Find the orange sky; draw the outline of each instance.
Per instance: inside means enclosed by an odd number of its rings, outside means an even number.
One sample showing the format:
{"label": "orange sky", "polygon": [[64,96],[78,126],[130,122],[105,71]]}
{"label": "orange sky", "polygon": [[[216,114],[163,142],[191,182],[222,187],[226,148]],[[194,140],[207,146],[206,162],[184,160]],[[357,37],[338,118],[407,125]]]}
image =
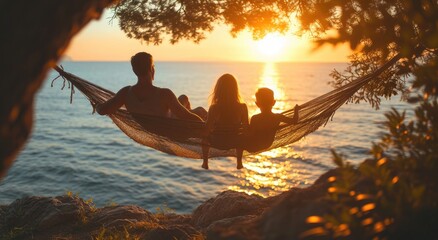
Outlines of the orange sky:
{"label": "orange sky", "polygon": [[130,39],[120,30],[117,20],[110,21],[111,12],[107,10],[100,20],[92,22],[81,31],[73,40],[65,54],[75,61],[128,61],[133,54],[140,51],[145,51],[151,53],[154,57],[156,61],[254,61],[261,62],[270,61],[293,62],[347,62],[347,57],[350,53],[348,47],[342,46],[335,48],[331,46],[326,46],[316,51],[312,51],[313,47],[309,40],[304,37],[299,38],[291,33],[285,36],[274,35],[269,38],[272,40],[254,41],[250,33],[246,32],[242,32],[235,38],[231,37],[227,26],[219,26],[202,41],[198,44],[187,41],[183,41],[173,45],[166,42],[158,46],[142,44],[139,40]]}

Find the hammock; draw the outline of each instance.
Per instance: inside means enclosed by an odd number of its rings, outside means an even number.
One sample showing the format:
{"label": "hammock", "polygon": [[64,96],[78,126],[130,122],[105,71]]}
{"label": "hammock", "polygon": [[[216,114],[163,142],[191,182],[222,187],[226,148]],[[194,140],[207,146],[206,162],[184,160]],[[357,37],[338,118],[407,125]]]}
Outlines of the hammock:
{"label": "hammock", "polygon": [[[202,159],[201,131],[204,127],[205,123],[146,115],[131,114],[123,107],[114,113],[108,115],[117,126],[128,136],[135,141],[141,144],[155,149],[165,153],[177,156],[198,159]],[[355,80],[301,105],[299,111],[299,121],[295,124],[287,124],[283,123],[278,127],[273,144],[268,148],[258,152],[249,153],[245,151],[243,155],[253,154],[292,144],[308,134],[311,133],[327,123],[333,116],[336,110],[348,100],[357,91],[366,84],[374,79],[398,60],[401,56],[397,55],[371,73]],[[92,105],[103,103],[116,95],[112,92],[65,71],[59,67],[54,68],[60,75],[52,81],[52,86],[54,81],[61,76],[64,80],[64,87],[66,82],[72,84],[71,91],[70,102],[72,102],[72,98],[75,88],[82,92],[88,99]],[[209,153],[209,158],[216,157],[236,156],[235,149],[223,150],[211,147]],[[281,113],[286,116],[292,118],[294,113],[294,108]]]}

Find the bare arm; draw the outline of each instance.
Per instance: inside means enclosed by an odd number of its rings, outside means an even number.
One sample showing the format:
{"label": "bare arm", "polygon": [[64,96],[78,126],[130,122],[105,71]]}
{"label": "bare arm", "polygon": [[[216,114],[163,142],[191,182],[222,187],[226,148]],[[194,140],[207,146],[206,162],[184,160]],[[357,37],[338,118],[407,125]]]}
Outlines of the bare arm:
{"label": "bare arm", "polygon": [[217,117],[216,109],[214,105],[212,107],[211,105],[208,111],[208,115],[204,131],[204,135],[208,136],[212,130]]}
{"label": "bare arm", "polygon": [[166,97],[169,109],[172,111],[170,112],[179,118],[182,119],[197,121],[203,122],[202,117],[201,119],[198,115],[194,114],[184,107],[178,100],[175,95],[171,90],[167,89],[163,89],[163,95]]}
{"label": "bare arm", "polygon": [[243,104],[242,109],[242,125],[245,127],[243,128],[247,128],[249,125],[248,109],[246,104]]}
{"label": "bare arm", "polygon": [[105,115],[113,113],[119,109],[119,108],[125,104],[125,101],[127,93],[129,89],[129,87],[125,87],[120,90],[119,90],[115,96],[104,103],[96,105],[96,111],[101,115]]}
{"label": "bare arm", "polygon": [[249,125],[248,126],[246,130],[246,133],[250,136],[254,134],[255,130],[255,126],[254,126],[256,123],[256,119],[257,119],[256,115],[253,115],[250,119]]}
{"label": "bare arm", "polygon": [[293,118],[289,118],[283,115],[279,115],[280,117],[280,121],[283,122],[290,124],[296,124],[298,122],[299,118],[299,109],[300,109],[299,105],[295,105],[294,110],[294,114]]}

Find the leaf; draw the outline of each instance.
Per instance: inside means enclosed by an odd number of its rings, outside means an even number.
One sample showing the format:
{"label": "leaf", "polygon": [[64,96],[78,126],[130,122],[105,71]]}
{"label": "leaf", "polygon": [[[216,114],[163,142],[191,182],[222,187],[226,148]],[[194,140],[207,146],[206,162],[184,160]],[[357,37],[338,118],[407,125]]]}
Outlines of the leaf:
{"label": "leaf", "polygon": [[337,154],[337,152],[333,149],[329,150],[331,151],[333,159],[333,161],[337,166],[341,168],[345,166],[344,160],[343,160],[342,156]]}

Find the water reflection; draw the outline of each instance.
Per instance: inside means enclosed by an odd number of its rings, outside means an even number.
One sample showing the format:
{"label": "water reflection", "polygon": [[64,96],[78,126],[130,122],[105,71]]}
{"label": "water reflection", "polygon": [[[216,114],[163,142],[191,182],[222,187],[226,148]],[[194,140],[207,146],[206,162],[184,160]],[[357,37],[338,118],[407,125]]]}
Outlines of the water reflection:
{"label": "water reflection", "polygon": [[235,176],[241,180],[235,185],[229,186],[228,189],[236,191],[244,192],[248,194],[253,194],[255,193],[264,197],[272,196],[296,186],[307,184],[307,182],[303,180],[302,176],[307,171],[303,169],[297,169],[291,161],[284,161],[284,158],[294,159],[301,158],[297,154],[287,148],[278,148],[257,155],[245,157],[245,169],[237,174]]}
{"label": "water reflection", "polygon": [[[251,156],[245,156],[244,161],[245,169],[235,175],[240,181],[234,185],[227,188],[236,191],[244,192],[248,194],[257,194],[266,197],[274,195],[287,190],[298,185],[307,184],[302,175],[307,170],[295,168],[291,161],[286,161],[283,159],[300,159],[301,157],[298,153],[294,152],[292,147],[282,147]],[[256,88],[267,87],[274,91],[276,103],[272,112],[281,112],[291,107],[291,104],[286,101],[284,87],[279,77],[276,64],[272,62],[267,62],[264,66],[262,74],[261,74]],[[260,112],[255,105],[251,103],[249,111],[250,116]]]}

